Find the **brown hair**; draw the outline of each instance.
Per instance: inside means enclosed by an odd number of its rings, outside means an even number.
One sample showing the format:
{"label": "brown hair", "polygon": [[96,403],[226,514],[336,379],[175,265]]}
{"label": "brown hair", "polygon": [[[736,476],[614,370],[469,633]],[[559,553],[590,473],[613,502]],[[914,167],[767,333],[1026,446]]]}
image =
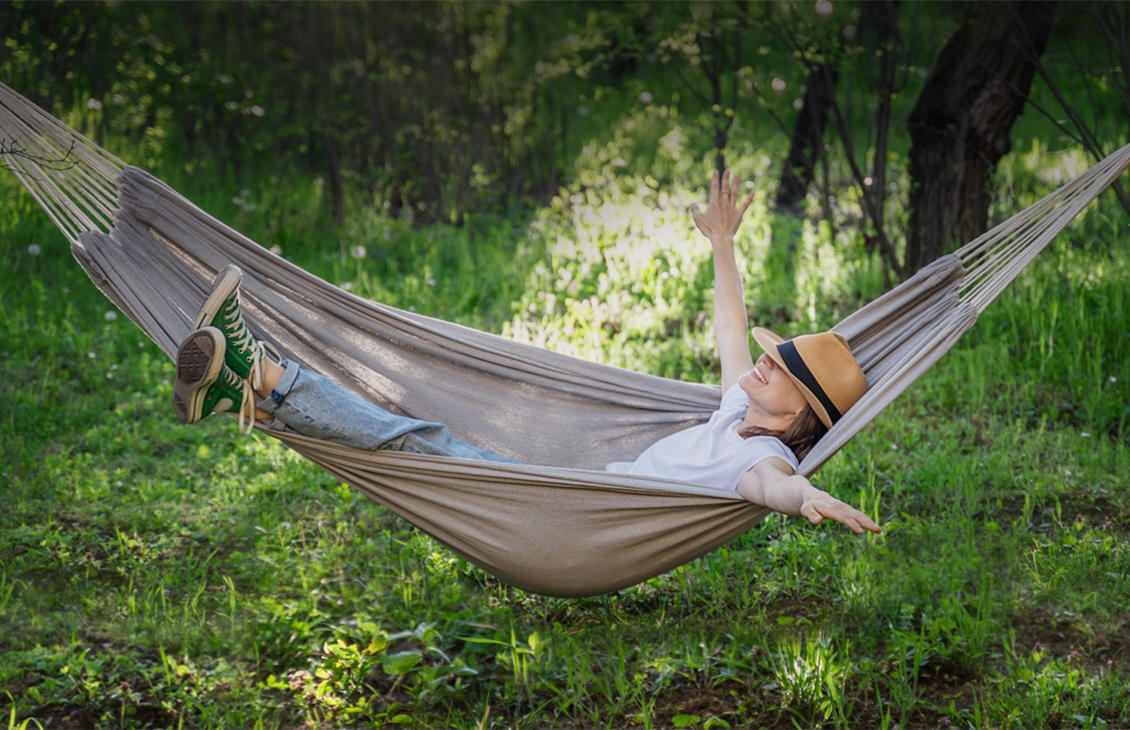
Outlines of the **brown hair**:
{"label": "brown hair", "polygon": [[751,426],[737,431],[742,438],[749,438],[755,436],[770,436],[779,439],[793,452],[799,462],[804,459],[823,435],[829,430],[820,420],[811,406],[806,405],[789,427],[783,432],[770,430],[757,426]]}

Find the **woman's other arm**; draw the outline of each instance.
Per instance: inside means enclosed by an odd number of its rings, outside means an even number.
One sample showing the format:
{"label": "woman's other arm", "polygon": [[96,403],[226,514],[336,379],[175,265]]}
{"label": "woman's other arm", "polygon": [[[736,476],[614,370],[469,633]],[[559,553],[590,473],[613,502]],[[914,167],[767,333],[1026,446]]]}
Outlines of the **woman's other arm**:
{"label": "woman's other arm", "polygon": [[734,236],[754,196],[752,191],[743,202],[739,201],[738,178],[725,171],[720,178],[716,171],[712,177],[708,207],[704,213],[696,203],[692,208],[693,218],[700,231],[710,240],[713,252],[715,293],[714,298],[714,333],[721,363],[721,386],[724,393],[743,374],[754,367],[748,341],[748,326],[741,279],[738,271],[734,249]]}
{"label": "woman's other arm", "polygon": [[881,533],[881,528],[865,514],[813,486],[805,477],[795,474],[786,462],[776,457],[762,460],[739,479],[738,493],[749,502],[792,516],[804,516],[816,525],[826,519],[831,519],[847,526],[857,534],[861,534],[866,530],[876,533]]}

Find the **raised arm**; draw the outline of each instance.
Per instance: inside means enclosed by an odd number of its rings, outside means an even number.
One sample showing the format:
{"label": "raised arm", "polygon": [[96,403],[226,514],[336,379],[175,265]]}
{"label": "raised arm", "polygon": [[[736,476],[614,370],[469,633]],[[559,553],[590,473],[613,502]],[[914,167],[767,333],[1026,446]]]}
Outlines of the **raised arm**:
{"label": "raised arm", "polygon": [[807,478],[794,474],[790,466],[781,459],[771,458],[761,461],[739,479],[738,491],[742,497],[751,502],[791,516],[803,516],[815,525],[828,518],[844,524],[857,534],[861,534],[866,530],[876,533],[881,533],[880,527],[865,514],[812,485]]}
{"label": "raised arm", "polygon": [[754,196],[752,191],[743,203],[739,201],[739,179],[726,170],[720,178],[716,171],[712,176],[708,208],[703,212],[696,203],[692,208],[692,215],[699,230],[710,240],[713,251],[715,294],[714,299],[714,333],[721,362],[721,386],[724,393],[744,373],[752,369],[753,363],[748,344],[748,326],[742,284],[737,266],[734,249],[734,236]]}

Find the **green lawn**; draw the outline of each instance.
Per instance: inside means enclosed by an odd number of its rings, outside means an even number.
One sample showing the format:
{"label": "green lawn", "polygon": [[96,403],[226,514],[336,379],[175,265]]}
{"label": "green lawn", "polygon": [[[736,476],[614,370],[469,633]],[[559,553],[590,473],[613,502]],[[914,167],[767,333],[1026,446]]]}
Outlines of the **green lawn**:
{"label": "green lawn", "polygon": [[[309,726],[514,727],[1129,727],[1130,712],[1130,455],[1130,231],[1123,211],[1104,199],[1016,281],[956,349],[816,475],[816,484],[878,516],[886,531],[879,537],[855,538],[845,530],[774,517],[726,547],[671,573],[611,596],[582,600],[547,599],[511,589],[442,549],[431,539],[264,436],[241,437],[226,418],[182,428],[170,409],[172,364],[89,283],[58,235],[6,178],[0,267],[0,717],[12,727],[287,727]],[[188,192],[209,209],[305,267],[364,296],[571,352],[673,377],[717,379],[709,329],[709,247],[690,230],[686,206],[699,193],[677,181],[661,189],[621,172],[600,184],[583,180],[526,220],[471,219],[464,228],[412,229],[377,218],[358,217],[343,231],[328,231],[306,184]],[[829,325],[882,291],[877,261],[844,230],[776,218],[758,200],[743,229],[742,252],[752,318],[789,334]],[[1038,188],[1010,182],[1012,209]],[[763,186],[769,168],[742,161],[746,176]],[[227,202],[254,197],[256,213]]]}

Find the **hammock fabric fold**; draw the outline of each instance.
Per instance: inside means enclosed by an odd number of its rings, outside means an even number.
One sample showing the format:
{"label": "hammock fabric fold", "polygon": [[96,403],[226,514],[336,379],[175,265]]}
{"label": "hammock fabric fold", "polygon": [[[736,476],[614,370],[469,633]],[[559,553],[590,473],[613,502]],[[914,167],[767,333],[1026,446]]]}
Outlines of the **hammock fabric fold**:
{"label": "hammock fabric fold", "polygon": [[[69,239],[75,256],[97,286],[172,358],[217,271],[230,262],[244,270],[244,317],[254,334],[273,343],[283,354],[389,411],[447,424],[455,436],[522,461],[516,465],[352,449],[291,434],[268,433],[423,530],[460,555],[509,584],[540,594],[568,597],[598,595],[633,585],[698,557],[745,532],[769,513],[728,491],[602,472],[605,463],[632,459],[658,438],[707,419],[720,400],[717,386],[679,382],[581,360],[358,298],[300,269],[214,219],[150,174],[128,167],[0,83],[0,133],[15,152],[2,157]],[[1075,180],[956,252],[935,262],[838,325],[867,374],[872,389],[819,443],[799,469],[810,475],[934,363],[976,322],[977,316],[1044,246],[1130,165],[1129,145]]]}

